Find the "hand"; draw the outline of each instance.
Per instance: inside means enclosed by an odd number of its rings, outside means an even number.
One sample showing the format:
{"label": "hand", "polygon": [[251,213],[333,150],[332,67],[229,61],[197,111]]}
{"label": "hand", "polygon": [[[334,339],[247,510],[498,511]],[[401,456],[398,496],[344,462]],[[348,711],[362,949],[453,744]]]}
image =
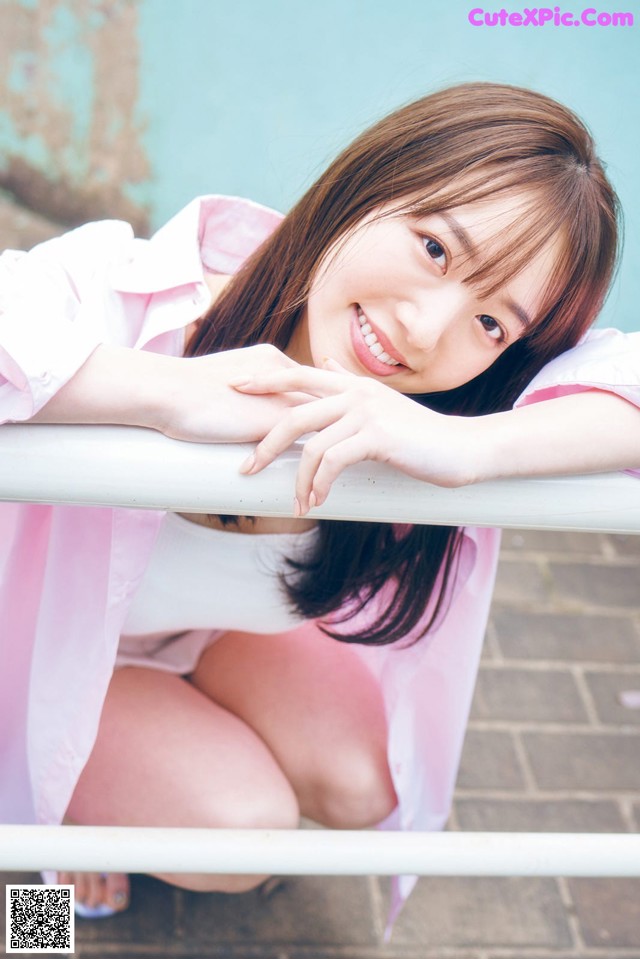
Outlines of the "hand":
{"label": "hand", "polygon": [[292,393],[274,395],[244,396],[230,387],[229,382],[240,375],[251,376],[259,371],[295,368],[297,364],[276,348],[267,344],[193,358],[173,357],[146,351],[100,344],[68,382],[31,418],[31,422],[48,423],[107,424],[141,426],[154,429],[176,439],[198,442],[243,442],[260,440],[272,429],[283,412],[293,405],[307,401],[309,397]]}
{"label": "hand", "polygon": [[301,515],[325,500],[334,481],[345,467],[364,460],[385,462],[416,478],[447,487],[454,487],[475,481],[474,467],[476,462],[473,422],[466,418],[438,414],[374,379],[351,374],[333,360],[327,360],[324,370],[298,366],[256,374],[250,378],[231,381],[234,389],[245,394],[306,394],[310,401],[285,410],[240,470],[246,473],[256,473],[266,466],[303,434],[317,432],[305,443],[296,482],[296,511]]}
{"label": "hand", "polygon": [[277,424],[284,411],[309,399],[306,395],[293,392],[256,395],[243,395],[229,385],[231,380],[253,376],[263,372],[272,373],[297,369],[298,365],[275,347],[268,344],[260,345],[192,358],[174,359],[170,377],[165,374],[162,383],[162,399],[150,425],[173,438],[198,442],[244,442],[260,440]]}

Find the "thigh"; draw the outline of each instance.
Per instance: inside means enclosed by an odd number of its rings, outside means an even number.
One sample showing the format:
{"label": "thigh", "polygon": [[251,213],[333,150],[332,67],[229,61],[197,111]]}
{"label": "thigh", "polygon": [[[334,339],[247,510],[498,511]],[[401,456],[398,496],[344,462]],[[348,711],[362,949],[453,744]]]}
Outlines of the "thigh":
{"label": "thigh", "polygon": [[263,740],[238,717],[208,698],[181,677],[151,669],[128,667],[116,671],[109,687],[94,748],[78,782],[66,815],[78,824],[207,827],[296,827],[298,816],[297,802],[285,775]]}
{"label": "thigh", "polygon": [[395,807],[396,799],[387,762],[387,728],[384,708],[378,684],[353,649],[324,635],[314,624],[306,624],[295,630],[275,636],[228,632],[204,653],[190,681],[201,691],[248,724],[269,747],[295,790],[303,814],[327,825],[351,828],[377,823]]}

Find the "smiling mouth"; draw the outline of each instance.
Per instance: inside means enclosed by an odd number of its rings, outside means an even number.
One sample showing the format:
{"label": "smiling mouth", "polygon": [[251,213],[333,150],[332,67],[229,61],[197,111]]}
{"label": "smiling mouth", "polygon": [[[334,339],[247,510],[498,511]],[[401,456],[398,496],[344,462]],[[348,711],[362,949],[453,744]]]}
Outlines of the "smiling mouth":
{"label": "smiling mouth", "polygon": [[367,319],[359,305],[356,305],[356,309],[362,338],[370,353],[377,361],[381,362],[390,367],[401,367],[406,368],[406,365],[395,359],[387,352],[379,341],[377,336]]}

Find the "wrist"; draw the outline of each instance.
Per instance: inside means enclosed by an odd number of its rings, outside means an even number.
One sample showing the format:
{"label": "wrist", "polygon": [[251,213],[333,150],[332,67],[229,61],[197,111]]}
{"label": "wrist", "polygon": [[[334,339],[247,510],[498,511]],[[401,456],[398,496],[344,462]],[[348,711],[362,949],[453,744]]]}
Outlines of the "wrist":
{"label": "wrist", "polygon": [[165,391],[162,387],[170,373],[169,367],[176,362],[175,358],[101,343],[73,376],[32,419],[32,422],[66,424],[108,424],[142,426],[159,429],[166,411]]}
{"label": "wrist", "polygon": [[[170,419],[180,405],[180,395],[184,388],[180,373],[186,361],[182,358],[141,351],[128,350],[121,372],[123,381],[120,395],[122,402],[122,415],[127,416],[129,425],[135,425],[153,429],[160,432],[167,432]],[[135,376],[136,381],[135,386],[127,386]]]}
{"label": "wrist", "polygon": [[513,435],[513,423],[508,412],[464,418],[467,432],[471,477],[469,482],[474,483],[492,480],[514,475],[517,470],[517,434]]}

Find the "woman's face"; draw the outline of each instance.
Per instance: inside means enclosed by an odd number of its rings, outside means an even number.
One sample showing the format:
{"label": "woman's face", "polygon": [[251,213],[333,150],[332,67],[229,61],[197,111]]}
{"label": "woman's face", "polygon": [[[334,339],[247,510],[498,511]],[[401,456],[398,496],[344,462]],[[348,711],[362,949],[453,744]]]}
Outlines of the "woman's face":
{"label": "woman's face", "polygon": [[489,262],[500,250],[515,219],[526,215],[532,199],[514,196],[480,201],[445,212],[418,217],[384,207],[365,219],[330,250],[314,278],[304,316],[285,352],[303,364],[318,366],[329,356],[353,373],[375,377],[402,393],[415,394],[447,390],[464,384],[489,367],[509,345],[522,336],[541,306],[545,285],[558,251],[558,242],[543,249],[524,270],[494,294],[486,297],[464,279],[479,262]]}

